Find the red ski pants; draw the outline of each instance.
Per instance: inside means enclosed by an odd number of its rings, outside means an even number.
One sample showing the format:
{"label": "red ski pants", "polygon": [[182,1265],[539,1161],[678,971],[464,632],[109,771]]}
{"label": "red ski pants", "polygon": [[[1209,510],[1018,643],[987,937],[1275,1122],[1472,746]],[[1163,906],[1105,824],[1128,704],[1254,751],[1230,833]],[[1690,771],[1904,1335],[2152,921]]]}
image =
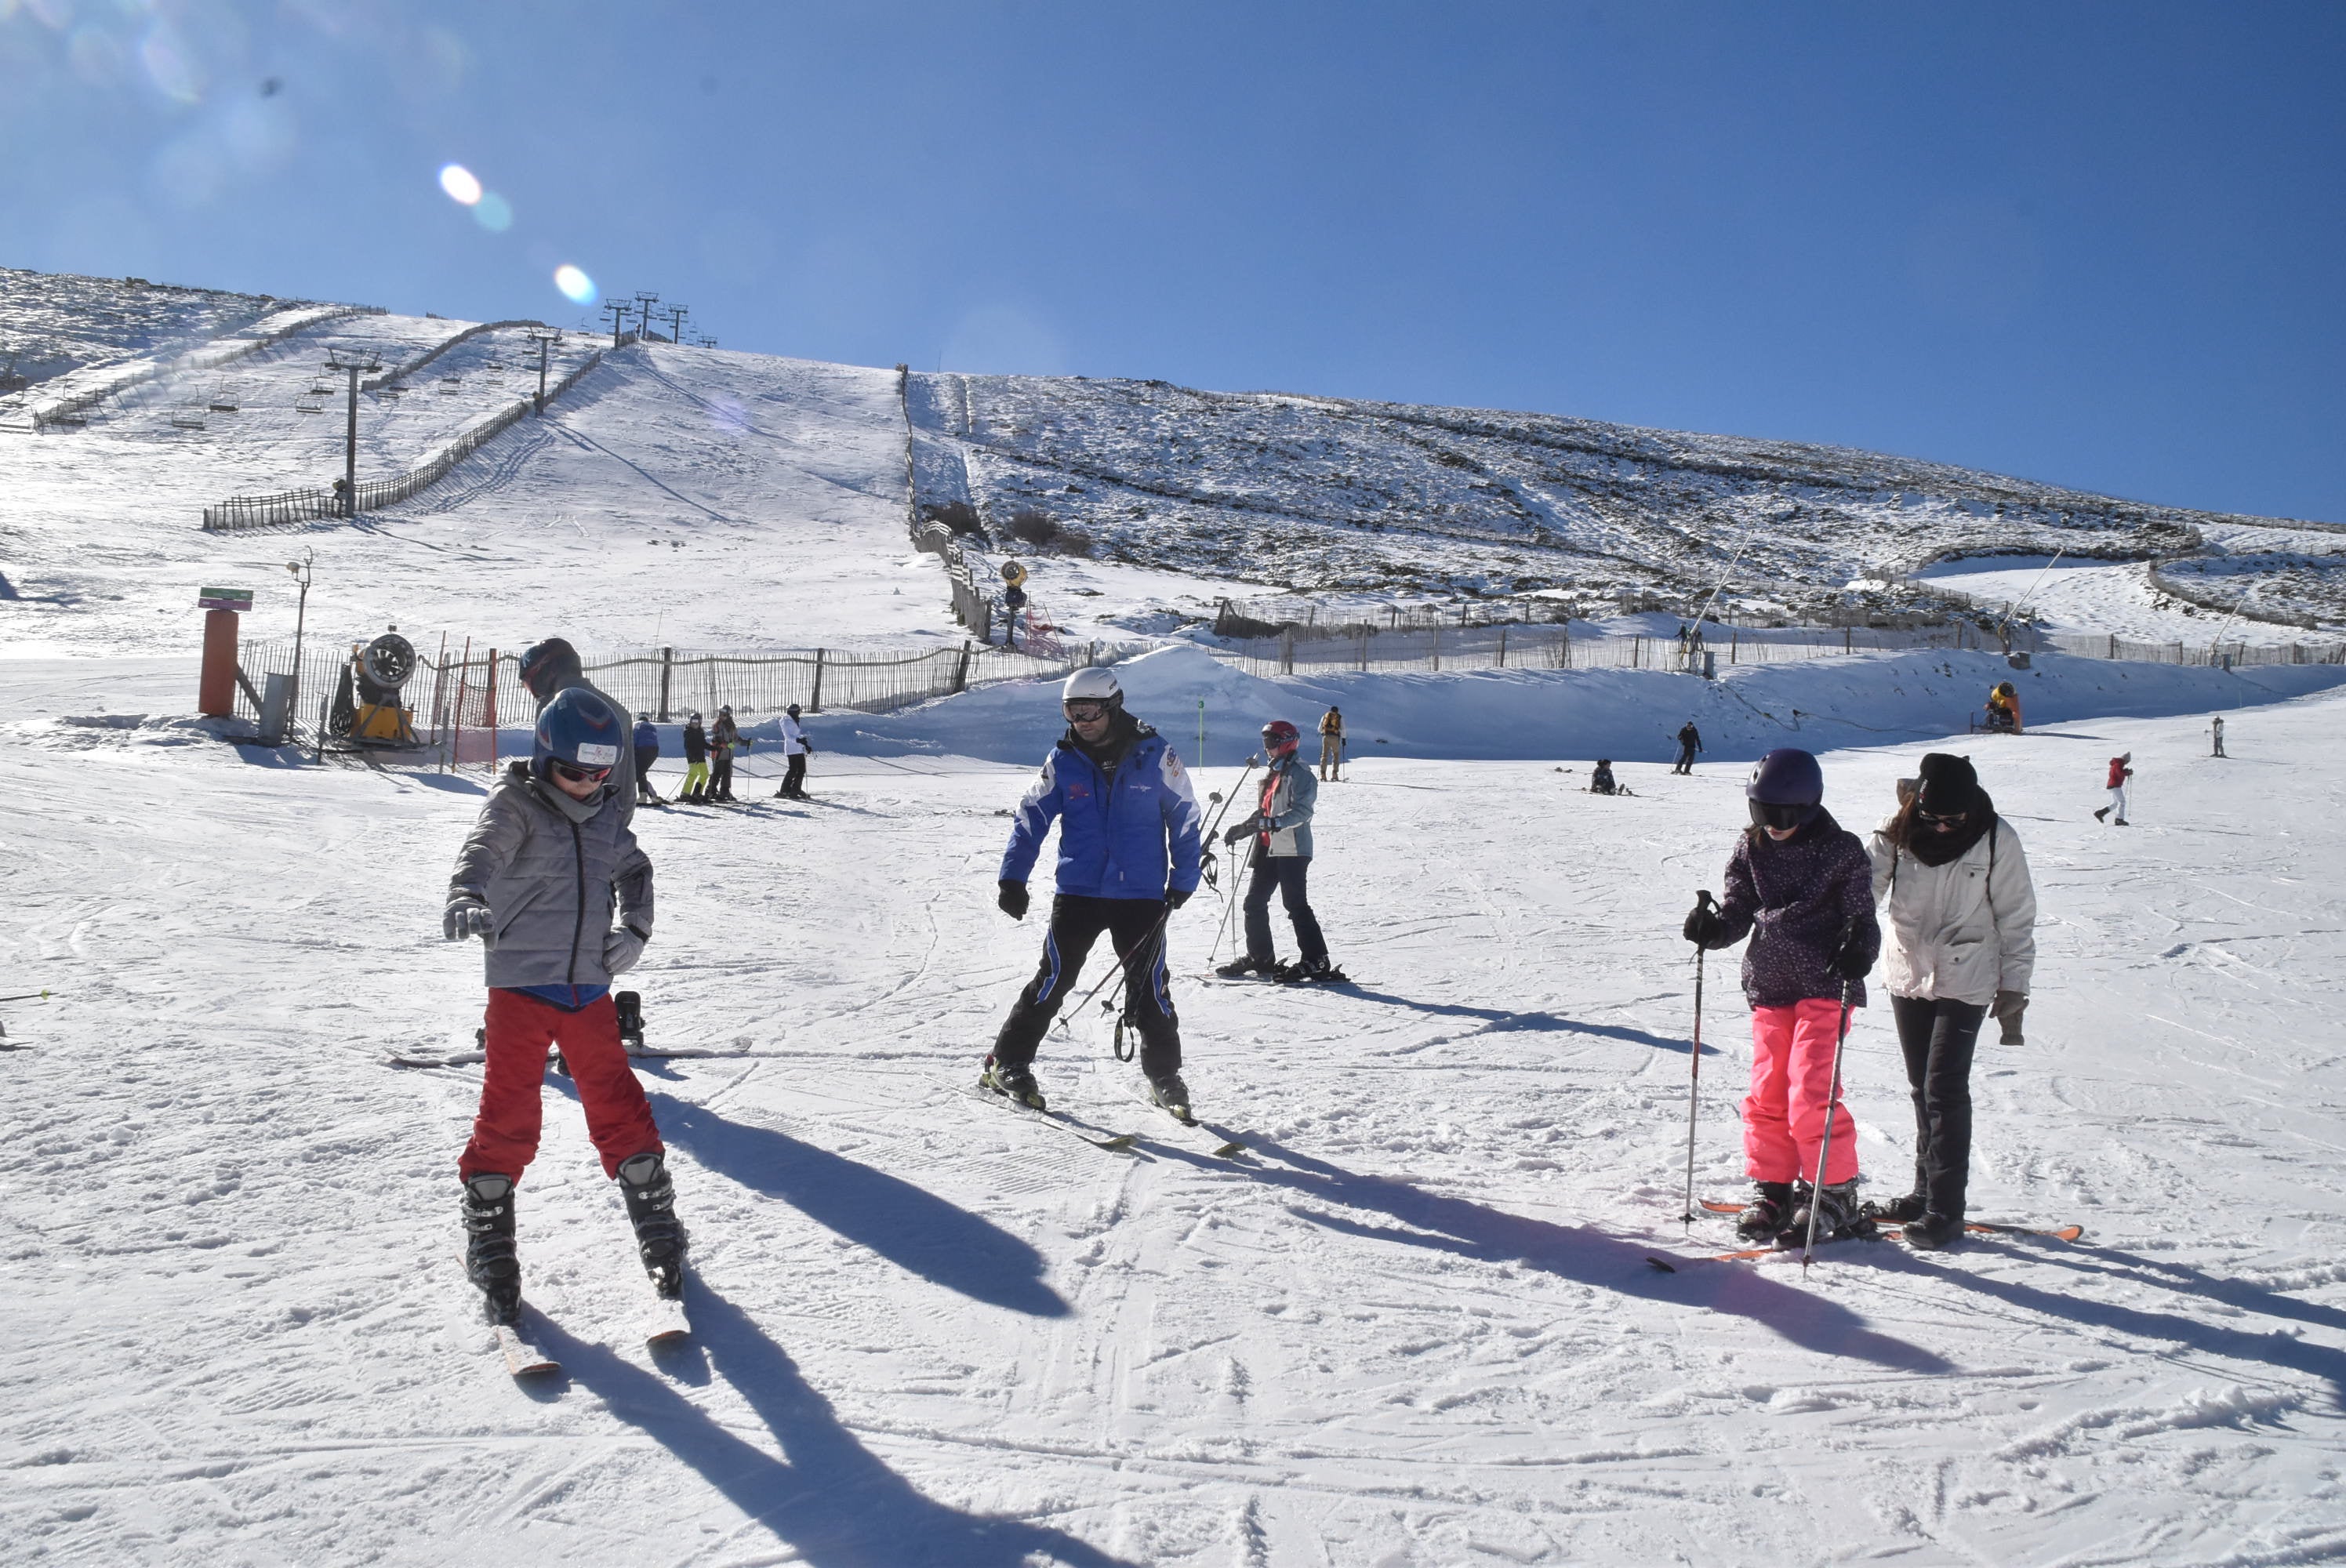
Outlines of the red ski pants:
{"label": "red ski pants", "polygon": [[589,1131],[607,1176],[616,1178],[620,1164],[636,1154],[664,1151],[648,1103],[635,1075],[619,1036],[614,1003],[608,994],[578,1012],[568,1012],[515,990],[490,989],[486,1012],[485,1064],[480,1106],[458,1169],[463,1180],[485,1171],[519,1178],[537,1152],[542,1125],[542,1086],[549,1044],[558,1044],[580,1095]]}
{"label": "red ski pants", "polygon": [[1751,1015],[1754,1054],[1749,1093],[1741,1103],[1747,1174],[1757,1181],[1781,1182],[1814,1178],[1829,1106],[1833,1119],[1826,1186],[1854,1179],[1860,1172],[1853,1119],[1839,1101],[1832,1073],[1841,1009],[1838,1000],[1811,998],[1790,1006],[1755,1007]]}

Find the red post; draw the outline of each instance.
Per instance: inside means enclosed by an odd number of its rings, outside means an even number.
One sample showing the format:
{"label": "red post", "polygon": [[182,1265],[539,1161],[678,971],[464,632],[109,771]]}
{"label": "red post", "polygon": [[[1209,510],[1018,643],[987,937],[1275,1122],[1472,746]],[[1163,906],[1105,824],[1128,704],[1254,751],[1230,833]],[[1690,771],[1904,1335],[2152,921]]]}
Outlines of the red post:
{"label": "red post", "polygon": [[231,610],[213,609],[206,611],[199,707],[201,716],[227,718],[233,714],[238,657],[239,615]]}

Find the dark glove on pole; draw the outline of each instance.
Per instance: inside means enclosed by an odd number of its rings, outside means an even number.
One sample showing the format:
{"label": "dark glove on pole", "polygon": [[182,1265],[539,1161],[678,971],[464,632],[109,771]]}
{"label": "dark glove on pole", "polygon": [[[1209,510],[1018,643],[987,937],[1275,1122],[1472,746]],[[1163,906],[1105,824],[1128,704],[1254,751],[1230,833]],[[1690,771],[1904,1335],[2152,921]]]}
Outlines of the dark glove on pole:
{"label": "dark glove on pole", "polygon": [[1688,916],[1682,927],[1683,938],[1699,948],[1708,948],[1716,945],[1723,927],[1723,922],[1714,905],[1713,896],[1708,890],[1698,891],[1697,904]]}

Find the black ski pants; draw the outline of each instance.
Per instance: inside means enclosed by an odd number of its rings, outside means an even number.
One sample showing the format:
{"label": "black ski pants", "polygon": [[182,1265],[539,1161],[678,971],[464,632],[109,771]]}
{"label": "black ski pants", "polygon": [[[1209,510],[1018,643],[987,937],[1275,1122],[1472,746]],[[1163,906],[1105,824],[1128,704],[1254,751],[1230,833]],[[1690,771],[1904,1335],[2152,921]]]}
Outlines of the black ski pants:
{"label": "black ski pants", "polygon": [[804,780],[807,765],[807,756],[803,753],[790,755],[788,759],[786,775],[780,788],[780,795],[789,798],[802,798],[804,794]]}
{"label": "black ski pants", "polygon": [[1695,748],[1682,743],[1672,770],[1675,774],[1690,774],[1696,755]]}
{"label": "black ski pants", "polygon": [[1988,1010],[1982,1004],[1892,995],[1892,1005],[1916,1115],[1916,1186],[1930,1212],[1959,1220],[1964,1217],[1973,1109],[1968,1081],[1978,1034]]}
{"label": "black ski pants", "polygon": [[638,801],[656,801],[659,799],[651,780],[651,770],[660,753],[656,746],[634,747],[636,783]]}
{"label": "black ski pants", "polygon": [[999,1064],[1029,1066],[1054,1018],[1076,989],[1085,962],[1098,937],[1105,932],[1125,963],[1125,1021],[1138,1032],[1142,1071],[1153,1080],[1180,1069],[1181,1049],[1166,964],[1163,922],[1167,906],[1159,900],[1100,898],[1060,893],[1054,898],[1044,954],[1035,975],[1021,993],[997,1034],[993,1054]]}
{"label": "black ski pants", "polygon": [[1295,933],[1300,957],[1307,962],[1325,959],[1329,954],[1321,931],[1308,900],[1307,882],[1311,856],[1273,857],[1258,848],[1251,864],[1252,876],[1243,901],[1244,923],[1248,956],[1266,964],[1275,956],[1268,908],[1274,891],[1278,892]]}
{"label": "black ski pants", "polygon": [[710,761],[710,778],[708,792],[710,799],[731,799],[734,762],[731,748],[712,748]]}

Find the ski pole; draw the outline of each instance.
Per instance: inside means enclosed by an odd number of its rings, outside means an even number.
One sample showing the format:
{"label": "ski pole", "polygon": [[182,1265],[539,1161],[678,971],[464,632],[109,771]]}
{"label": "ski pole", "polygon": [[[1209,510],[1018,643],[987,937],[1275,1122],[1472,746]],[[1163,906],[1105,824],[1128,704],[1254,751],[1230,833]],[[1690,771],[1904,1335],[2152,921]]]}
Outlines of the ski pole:
{"label": "ski pole", "polygon": [[[1805,1271],[1813,1254],[1834,1114],[1840,1104],[1839,1076],[1848,1028],[1851,993],[1855,982],[1844,976],[1841,983],[1836,1045],[1833,1054],[1827,1105],[1816,1174],[1811,1185],[1809,1222],[1802,1255],[1802,1266]],[[1855,925],[1853,918],[1843,925],[1842,944],[1845,948]]]}
{"label": "ski pole", "polygon": [[46,989],[38,993],[0,997],[0,1003],[9,1003],[30,1000],[47,1000],[52,993]]}
{"label": "ski pole", "polygon": [[[1690,1065],[1689,1107],[1685,1198],[1682,1224],[1689,1227],[1693,1218],[1693,1192],[1698,1090],[1705,957],[1708,950],[1697,945],[1693,1033]],[[1708,890],[1698,891],[1698,909],[1707,911],[1714,906],[1713,894]]]}
{"label": "ski pole", "polygon": [[[1080,1012],[1112,982],[1127,977],[1127,967],[1132,959],[1145,952],[1165,925],[1172,911],[1169,902],[1129,951],[1117,953],[1116,964],[1094,987],[1061,1015],[1057,1023],[1064,1030],[1068,1018]],[[1104,1010],[1114,1010],[1114,1002],[1103,1003]]]}

